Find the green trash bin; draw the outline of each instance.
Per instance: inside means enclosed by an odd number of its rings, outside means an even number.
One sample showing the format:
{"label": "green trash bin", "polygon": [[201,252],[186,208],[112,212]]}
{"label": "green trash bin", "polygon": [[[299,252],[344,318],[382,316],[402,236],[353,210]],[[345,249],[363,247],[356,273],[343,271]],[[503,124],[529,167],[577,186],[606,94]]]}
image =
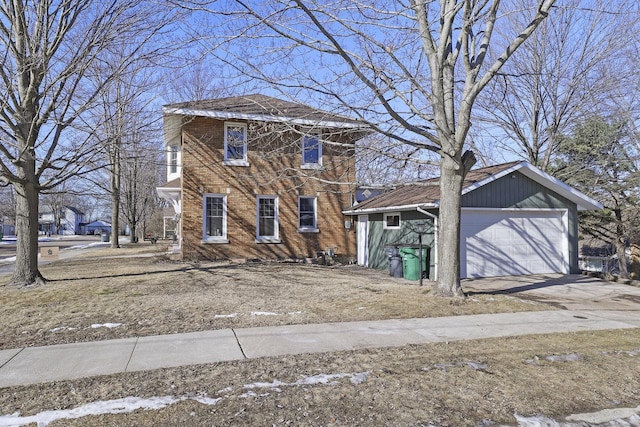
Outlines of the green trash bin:
{"label": "green trash bin", "polygon": [[416,249],[412,248],[401,248],[400,252],[403,262],[403,277],[408,280],[418,281],[420,277],[420,271],[419,258],[416,254]]}
{"label": "green trash bin", "polygon": [[[403,261],[403,277],[408,280],[416,281],[420,280],[420,249],[411,247],[400,248],[400,255]],[[422,269],[424,277],[429,277],[429,254],[430,248],[426,247],[423,247],[422,252]]]}

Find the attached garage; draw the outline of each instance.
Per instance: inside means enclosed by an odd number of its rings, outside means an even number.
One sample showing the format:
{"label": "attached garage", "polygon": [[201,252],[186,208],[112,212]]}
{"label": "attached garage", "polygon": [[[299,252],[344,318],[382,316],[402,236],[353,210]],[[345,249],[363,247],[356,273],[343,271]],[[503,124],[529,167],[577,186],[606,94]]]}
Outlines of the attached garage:
{"label": "attached garage", "polygon": [[[513,162],[469,171],[463,183],[460,244],[461,277],[466,278],[553,273],[578,273],[578,211],[602,209],[601,204],[526,162]],[[389,268],[385,248],[394,245],[412,246],[416,244],[420,238],[430,246],[432,279],[437,277],[438,267],[437,253],[440,191],[438,178],[409,185],[403,185],[361,202],[343,213],[358,217],[358,262],[365,266],[382,269]],[[392,213],[400,222],[391,227],[384,221]]]}
{"label": "attached garage", "polygon": [[569,273],[569,251],[568,210],[545,210],[463,209],[461,220],[461,261],[461,276],[466,278],[553,273]]}

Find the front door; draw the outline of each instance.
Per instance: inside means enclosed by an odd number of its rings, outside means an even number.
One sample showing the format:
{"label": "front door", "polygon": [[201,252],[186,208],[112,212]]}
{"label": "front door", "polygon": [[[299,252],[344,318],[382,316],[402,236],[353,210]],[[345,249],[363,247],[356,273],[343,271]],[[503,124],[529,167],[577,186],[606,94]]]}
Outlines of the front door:
{"label": "front door", "polygon": [[368,215],[358,215],[357,240],[357,254],[358,264],[364,266],[368,266],[368,238],[369,230]]}

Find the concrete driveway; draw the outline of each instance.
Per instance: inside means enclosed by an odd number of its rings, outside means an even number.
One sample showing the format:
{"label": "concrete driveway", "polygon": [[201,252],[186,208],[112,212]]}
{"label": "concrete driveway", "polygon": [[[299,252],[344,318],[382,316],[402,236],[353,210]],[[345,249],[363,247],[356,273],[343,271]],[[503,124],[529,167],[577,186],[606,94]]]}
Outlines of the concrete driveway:
{"label": "concrete driveway", "polygon": [[547,274],[549,275],[540,275],[500,277],[463,280],[462,286],[465,292],[470,295],[479,294],[512,294],[517,297],[545,303],[569,310],[603,310],[640,311],[640,287],[633,286],[604,281],[600,279],[579,275]]}

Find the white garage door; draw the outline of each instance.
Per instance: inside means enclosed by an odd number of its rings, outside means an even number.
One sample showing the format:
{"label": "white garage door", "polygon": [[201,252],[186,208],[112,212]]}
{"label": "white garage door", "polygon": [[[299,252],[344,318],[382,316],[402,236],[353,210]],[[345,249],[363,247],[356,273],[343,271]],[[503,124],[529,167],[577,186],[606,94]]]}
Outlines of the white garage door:
{"label": "white garage door", "polygon": [[461,277],[485,277],[550,273],[568,273],[568,229],[565,210],[537,210],[533,211],[521,210],[463,210],[461,221]]}

